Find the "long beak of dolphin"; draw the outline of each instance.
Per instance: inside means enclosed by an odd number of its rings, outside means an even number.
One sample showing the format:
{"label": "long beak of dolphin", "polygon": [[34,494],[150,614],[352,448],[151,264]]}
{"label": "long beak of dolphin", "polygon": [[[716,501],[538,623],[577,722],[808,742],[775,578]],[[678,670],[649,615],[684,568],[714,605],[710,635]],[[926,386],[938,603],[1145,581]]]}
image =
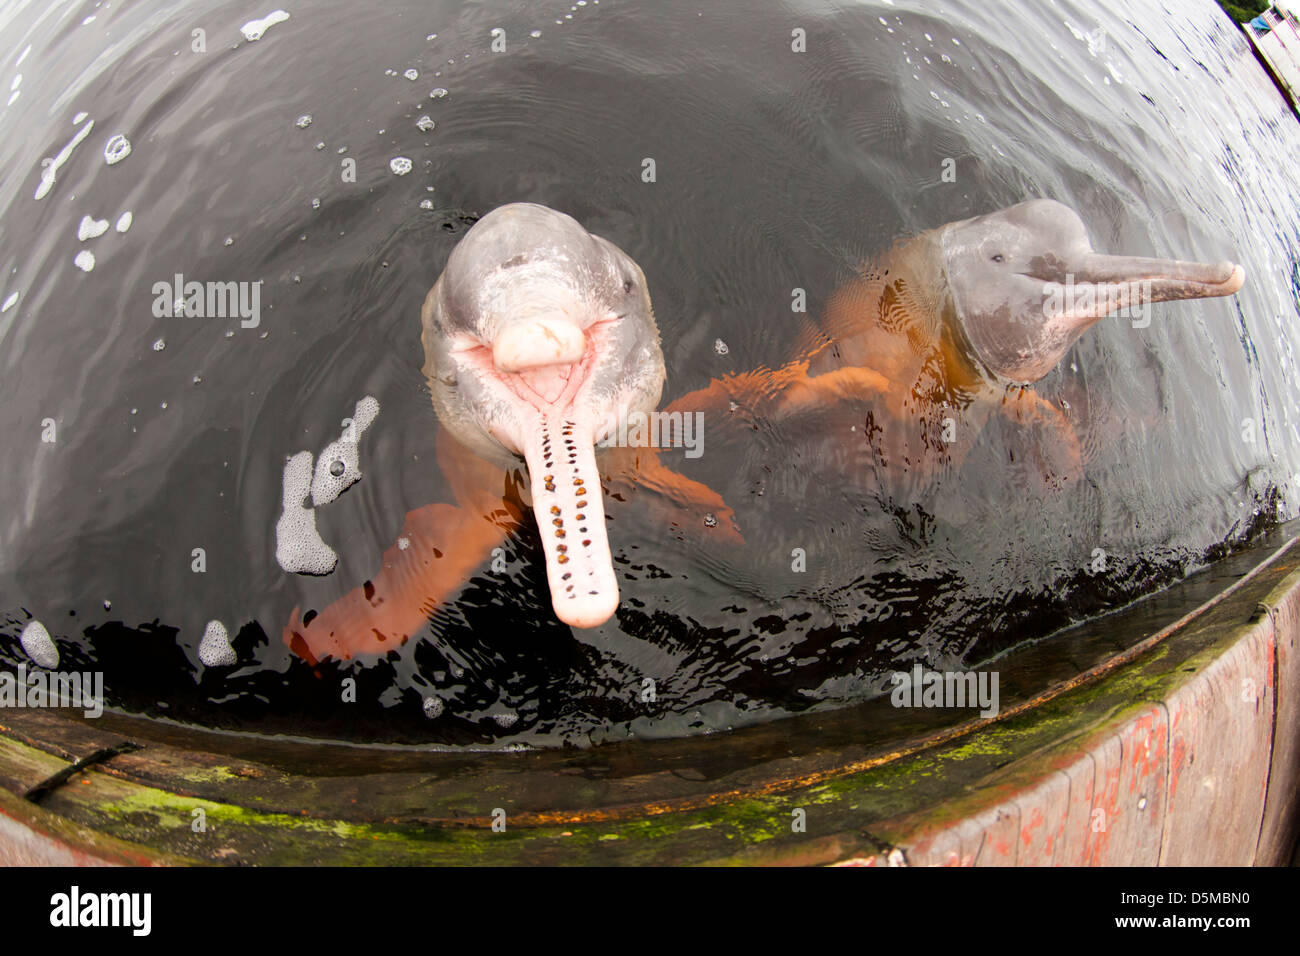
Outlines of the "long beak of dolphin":
{"label": "long beak of dolphin", "polygon": [[1115,256],[1092,253],[1085,258],[1073,275],[1074,286],[1091,285],[1091,296],[1075,296],[1075,306],[1066,310],[1065,317],[1083,325],[1089,325],[1115,311],[1156,302],[1234,295],[1243,286],[1245,274],[1241,266],[1228,261],[1207,263],[1128,256]]}
{"label": "long beak of dolphin", "polygon": [[528,465],[534,510],[542,540],[553,606],[558,619],[579,629],[599,626],[611,617],[619,604],[619,593],[606,531],[601,486],[595,458],[596,422],[588,402],[578,400],[599,349],[599,330],[584,330],[565,316],[546,316],[508,326],[492,345],[493,364],[506,376],[520,401],[518,443]]}

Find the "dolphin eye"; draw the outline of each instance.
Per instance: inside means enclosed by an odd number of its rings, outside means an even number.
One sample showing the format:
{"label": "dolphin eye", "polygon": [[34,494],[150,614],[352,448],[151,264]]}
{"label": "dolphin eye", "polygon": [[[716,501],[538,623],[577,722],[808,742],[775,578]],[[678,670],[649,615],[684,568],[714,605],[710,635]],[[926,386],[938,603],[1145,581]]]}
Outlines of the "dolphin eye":
{"label": "dolphin eye", "polygon": [[634,280],[629,277],[624,279],[623,287],[624,292],[630,294],[633,290],[635,286]]}
{"label": "dolphin eye", "polygon": [[1004,262],[1005,258],[1003,254],[995,254],[991,257],[993,262],[1000,263]]}

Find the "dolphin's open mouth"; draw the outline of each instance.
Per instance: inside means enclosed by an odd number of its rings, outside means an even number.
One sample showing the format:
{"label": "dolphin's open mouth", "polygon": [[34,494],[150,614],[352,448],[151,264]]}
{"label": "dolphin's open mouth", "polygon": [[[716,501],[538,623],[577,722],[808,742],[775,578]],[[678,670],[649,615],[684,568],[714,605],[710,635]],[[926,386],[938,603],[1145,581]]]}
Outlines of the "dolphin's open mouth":
{"label": "dolphin's open mouth", "polygon": [[491,347],[470,340],[459,344],[450,352],[462,375],[475,375],[495,409],[489,427],[494,437],[505,447],[525,458],[529,472],[533,506],[542,540],[553,606],[559,620],[576,627],[595,627],[607,620],[618,607],[619,595],[605,525],[601,485],[595,458],[595,445],[611,417],[591,388],[596,371],[609,357],[616,318],[598,321],[584,329],[566,319],[544,319],[514,325]]}

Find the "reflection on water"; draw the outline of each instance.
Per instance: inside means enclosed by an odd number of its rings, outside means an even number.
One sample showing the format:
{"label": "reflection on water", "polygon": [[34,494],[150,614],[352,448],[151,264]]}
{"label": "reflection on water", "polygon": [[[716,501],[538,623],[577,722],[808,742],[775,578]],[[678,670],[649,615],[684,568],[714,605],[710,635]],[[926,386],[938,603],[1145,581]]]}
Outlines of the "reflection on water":
{"label": "reflection on water", "polygon": [[[0,461],[0,658],[25,661],[17,636],[33,616],[55,637],[63,667],[104,670],[110,701],[131,710],[245,730],[412,742],[541,744],[697,733],[879,693],[894,665],[956,666],[1116,606],[1184,575],[1274,518],[1294,516],[1300,455],[1291,335],[1300,305],[1300,215],[1293,194],[1300,133],[1236,29],[1213,3],[1031,3],[1011,14],[984,3],[793,4],[783,9],[597,1],[479,6],[313,2],[248,41],[240,28],[272,11],[240,4],[12,4],[0,17],[7,104],[0,118],[0,323],[7,453]],[[419,302],[474,217],[506,201],[531,200],[565,210],[630,253],[647,273],[668,366],[667,403],[729,373],[783,365],[806,329],[789,304],[798,287],[817,318],[857,267],[906,236],[1041,195],[1078,209],[1100,251],[1244,264],[1248,283],[1237,297],[1155,306],[1148,328],[1113,319],[1089,332],[1035,391],[1068,415],[1083,447],[1084,478],[1057,490],[1034,487],[1024,456],[1040,446],[994,415],[958,467],[901,487],[849,479],[829,421],[752,442],[709,443],[690,473],[723,494],[745,526],[745,548],[723,548],[610,504],[623,605],[615,622],[575,633],[553,621],[535,529],[524,523],[503,543],[504,572],[485,567],[423,637],[382,660],[307,668],[278,636],[293,607],[321,608],[370,577],[410,511],[449,495],[433,456],[437,425],[420,375]],[[315,513],[318,531],[339,556],[336,571],[319,579],[285,574],[275,556],[285,458],[329,446],[364,395],[383,407],[359,446],[362,481]],[[180,316],[154,305],[191,281],[257,285],[260,308]],[[199,648],[209,621],[223,621],[239,664],[205,668]],[[356,703],[339,703],[343,675],[356,678]],[[790,51],[794,29],[805,31],[807,52]]]}

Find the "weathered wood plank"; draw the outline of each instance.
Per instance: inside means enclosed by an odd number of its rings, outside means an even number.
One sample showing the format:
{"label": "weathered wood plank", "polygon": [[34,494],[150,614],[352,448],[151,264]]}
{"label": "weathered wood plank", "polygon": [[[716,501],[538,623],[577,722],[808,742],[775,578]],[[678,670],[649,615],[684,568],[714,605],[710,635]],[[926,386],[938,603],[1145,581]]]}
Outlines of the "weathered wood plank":
{"label": "weathered wood plank", "polygon": [[1245,866],[1253,863],[1262,821],[1272,740],[1273,710],[1272,669],[1274,625],[1266,615],[1241,639],[1205,665],[1193,678],[1174,690],[1168,700],[1170,739],[1169,801],[1160,863],[1167,865]]}

